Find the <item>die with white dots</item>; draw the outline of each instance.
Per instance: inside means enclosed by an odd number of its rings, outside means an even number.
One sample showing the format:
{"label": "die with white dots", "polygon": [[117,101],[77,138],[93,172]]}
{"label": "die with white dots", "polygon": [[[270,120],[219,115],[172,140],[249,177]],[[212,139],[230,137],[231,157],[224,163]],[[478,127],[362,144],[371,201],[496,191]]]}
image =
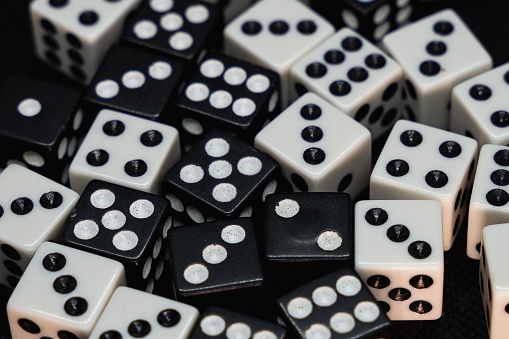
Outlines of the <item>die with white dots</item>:
{"label": "die with white dots", "polygon": [[298,191],[347,192],[353,197],[357,196],[367,185],[371,164],[371,136],[368,130],[360,124],[314,93],[307,93],[296,101],[259,132],[255,139],[255,147],[261,151],[267,153],[279,162],[283,170],[283,174],[293,185]]}
{"label": "die with white dots", "polygon": [[123,1],[107,0],[91,0],[84,2],[80,0],[35,0],[30,5],[30,11],[36,55],[44,62],[82,84],[88,84],[94,75],[108,49],[117,42],[120,37],[125,19],[139,4],[142,0],[127,0]]}
{"label": "die with white dots", "polygon": [[168,231],[172,225],[169,202],[162,197],[105,182],[94,180],[88,185],[66,223],[60,238],[60,243],[120,261],[125,267],[128,286],[151,293],[160,284],[166,284],[159,279],[165,268],[165,256]]}
{"label": "die with white dots", "polygon": [[183,339],[188,338],[196,323],[199,317],[199,312],[195,307],[162,297],[153,295],[126,287],[120,287],[115,290],[89,338],[101,339],[104,338],[120,338],[125,337],[146,338],[162,338]]}
{"label": "die with white dots", "polygon": [[94,117],[101,108],[108,108],[141,117],[162,122],[170,122],[173,111],[184,69],[183,63],[153,53],[122,46],[114,46],[106,56],[89,87],[84,99],[88,114]]}
{"label": "die with white dots", "polygon": [[115,111],[105,109],[100,111],[78,151],[70,167],[70,177],[71,187],[78,192],[82,192],[90,181],[95,179],[110,182],[146,192],[155,193],[161,192],[163,175],[174,165],[180,157],[180,144],[178,131],[173,127]]}
{"label": "die with white dots", "polygon": [[442,217],[440,203],[436,201],[418,200],[393,201],[389,200],[371,200],[358,202],[355,207],[355,268],[391,320],[434,320],[440,318],[442,314],[444,279],[444,257],[442,235]]}
{"label": "die with white dots", "polygon": [[370,183],[370,199],[379,200],[437,200],[441,202],[442,206],[443,238],[444,249],[449,251],[467,214],[468,207],[466,203],[473,179],[477,155],[477,143],[473,139],[425,125],[405,120],[399,120],[394,126],[371,174]]}
{"label": "die with white dots", "polygon": [[283,184],[279,164],[269,156],[256,150],[226,131],[220,130],[212,130],[200,139],[165,176],[164,187],[166,196],[171,202],[172,208],[176,216],[185,222],[202,223],[206,220],[219,220],[243,217],[258,216],[263,209],[262,205],[266,196],[279,190]]}
{"label": "die with white dots", "polygon": [[190,225],[172,228],[169,233],[170,254],[175,290],[177,298],[215,292],[256,286],[260,286],[264,282],[255,236],[253,224],[250,218],[232,220]]}
{"label": "die with white dots", "polygon": [[216,338],[220,339],[235,338],[270,339],[281,339],[286,338],[286,331],[284,327],[265,321],[248,316],[222,308],[213,306],[208,306],[202,313],[199,322],[192,333],[189,339],[199,339]]}
{"label": "die with white dots", "polygon": [[301,338],[341,338],[382,337],[389,331],[391,324],[367,288],[353,269],[345,268],[309,282],[277,299],[277,305],[288,328]]}
{"label": "die with white dots", "polygon": [[385,53],[359,34],[348,28],[343,28],[316,47],[309,53],[300,59],[291,69],[291,83],[292,99],[296,99],[301,95],[308,91],[316,93],[369,129],[374,139],[391,128],[394,123],[400,116],[401,96],[400,94],[403,76],[403,72],[400,66]]}
{"label": "die with white dots", "polygon": [[54,243],[45,242],[38,249],[18,285],[11,296],[7,305],[7,311],[12,338],[88,338],[112,294],[117,287],[125,285],[124,268],[119,262]]}
{"label": "die with white dots", "polygon": [[0,149],[0,168],[13,164],[20,164],[49,178],[68,185],[69,175],[69,165],[76,151],[79,138],[86,133],[87,127],[83,120],[84,116],[78,106],[80,95],[79,89],[40,79],[21,75],[9,75],[0,90],[0,144],[10,146]]}
{"label": "die with white dots", "polygon": [[467,241],[467,254],[470,258],[479,259],[481,242],[482,229],[489,225],[509,222],[509,191],[507,187],[509,183],[508,179],[509,153],[509,147],[487,144],[482,147],[479,156],[478,164],[471,193],[471,197],[469,207]]}
{"label": "die with white dots", "polygon": [[282,108],[286,107],[290,100],[289,81],[291,67],[302,57],[334,32],[334,28],[329,22],[305,5],[297,0],[280,0],[276,1],[261,1],[254,4],[227,25],[224,30],[225,48],[226,53],[272,70],[278,73],[281,78],[281,98]]}
{"label": "die with white dots", "polygon": [[175,126],[179,126],[181,138],[189,139],[189,143],[197,140],[201,134],[213,128],[219,128],[228,130],[251,145],[255,135],[267,121],[273,118],[280,112],[279,103],[280,96],[279,87],[279,76],[271,71],[225,55],[217,52],[211,52],[204,56],[198,68],[194,74],[188,81],[187,87],[183,90],[176,104],[181,119],[175,122]]}
{"label": "die with white dots", "polygon": [[454,86],[465,80],[490,69],[492,65],[491,57],[455,11],[449,9],[445,9],[408,25],[385,36],[381,43],[382,47],[400,64],[404,72],[405,83],[404,112],[409,119],[428,125],[444,129],[449,126],[449,105],[451,93]]}
{"label": "die with white dots", "polygon": [[452,90],[451,105],[450,130],[456,133],[466,135],[475,138],[478,142],[480,146],[487,144],[492,144],[505,145],[509,144],[509,106],[505,102],[506,95],[509,93],[509,62],[494,69],[481,74],[459,84]]}
{"label": "die with white dots", "polygon": [[56,240],[67,218],[79,199],[79,195],[73,191],[30,170],[17,165],[9,165],[0,175],[0,240],[0,260],[2,264],[0,268],[0,283],[12,288],[16,286],[23,272],[29,263],[37,249],[45,241]]}

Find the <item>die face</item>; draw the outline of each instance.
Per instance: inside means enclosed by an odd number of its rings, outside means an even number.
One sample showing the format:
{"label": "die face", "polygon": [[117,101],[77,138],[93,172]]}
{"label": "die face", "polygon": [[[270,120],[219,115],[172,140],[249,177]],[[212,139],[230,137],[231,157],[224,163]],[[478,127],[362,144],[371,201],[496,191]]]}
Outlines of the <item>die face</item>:
{"label": "die face", "polygon": [[79,195],[73,191],[59,184],[29,170],[17,165],[11,165],[4,170],[0,176],[0,185],[2,189],[0,196],[0,259],[3,263],[2,272],[0,276],[0,283],[13,288],[37,249],[44,241],[55,240],[67,218],[79,199]]}
{"label": "die face", "polygon": [[372,200],[358,202],[355,207],[355,268],[376,298],[388,306],[387,316],[392,320],[431,320],[440,318],[442,313],[443,288],[444,284],[444,258],[442,232],[442,218],[440,202],[434,201],[407,201]]}
{"label": "die face", "polygon": [[325,260],[349,260],[352,256],[352,230],[351,199],[348,194],[340,193],[313,193],[271,194],[266,199],[265,223],[266,231],[266,256],[269,261],[302,261]]}
{"label": "die face", "polygon": [[161,189],[161,182],[164,174],[180,157],[180,145],[178,131],[173,127],[111,110],[102,110],[96,118],[71,165],[70,172],[71,187],[81,193],[90,180],[97,179],[152,193],[158,193]]}
{"label": "die face", "polygon": [[311,52],[297,62],[292,68],[291,72],[294,100],[299,96],[299,89],[309,90],[326,99],[351,117],[360,122],[372,132],[374,139],[390,128],[400,115],[401,96],[400,91],[403,74],[401,67],[386,54],[359,34],[348,28],[343,28],[318,46]]}
{"label": "die face", "polygon": [[362,191],[368,176],[371,160],[371,140],[369,131],[361,125],[318,96],[312,93],[307,93],[289,107],[259,132],[255,139],[255,147],[260,150],[269,154],[281,164],[284,176],[293,183],[294,187],[300,191],[336,191],[348,193],[354,197]]}
{"label": "die face", "polygon": [[370,199],[439,200],[442,204],[442,210],[444,249],[448,250],[452,245],[467,211],[465,206],[476,163],[477,143],[470,138],[409,121],[401,120],[395,124],[372,172],[370,180]]}
{"label": "die face", "polygon": [[188,338],[195,324],[199,317],[199,312],[195,307],[169,299],[153,295],[125,287],[119,287],[112,296],[89,338],[102,338],[107,335],[116,335],[120,334],[123,337],[143,337],[148,336],[181,339]]}
{"label": "die face", "polygon": [[203,311],[199,322],[190,336],[191,339],[200,339],[213,338],[224,339],[239,336],[245,336],[255,338],[270,338],[281,339],[285,338],[286,332],[285,328],[281,326],[222,308],[213,306],[209,306]]}
{"label": "die face", "polygon": [[450,125],[451,131],[458,133],[458,134],[473,135],[481,146],[488,143],[493,144],[506,145],[509,143],[508,122],[509,118],[508,107],[504,101],[504,97],[509,85],[509,64],[505,64],[466,81],[454,87],[451,100],[451,114]]}
{"label": "die face", "polygon": [[107,303],[109,298],[117,287],[125,284],[124,268],[118,262],[53,243],[43,243],[37,251],[10,299],[7,307],[8,311],[9,323],[13,337],[28,338],[45,336],[50,337],[58,337],[58,333],[62,336],[71,333],[79,337],[88,337]]}
{"label": "die face", "polygon": [[509,221],[509,195],[506,188],[505,177],[509,164],[509,147],[493,145],[484,145],[481,149],[480,155],[473,186],[469,209],[467,241],[467,254],[470,258],[479,259],[480,253],[480,246],[482,229],[486,226],[494,224],[503,223]]}
{"label": "die face", "polygon": [[146,52],[121,46],[115,46],[109,52],[92,82],[84,100],[99,107],[105,107],[154,120],[168,120],[170,102],[176,95],[183,71],[183,63]]}
{"label": "die face", "polygon": [[348,267],[310,282],[278,299],[277,304],[285,319],[293,330],[297,332],[300,337],[304,338],[319,335],[327,337],[345,335],[354,338],[376,336],[390,327],[390,323],[379,307],[372,295],[362,282],[356,272]]}
{"label": "die face", "polygon": [[220,12],[217,8],[201,2],[177,0],[175,1],[165,0],[144,1],[137,12],[129,20],[124,31],[122,39],[133,44],[168,54],[185,61],[195,61],[203,50],[216,40],[222,20]]}
{"label": "die face", "polygon": [[170,255],[176,292],[179,297],[262,285],[263,277],[252,221],[247,218],[239,219],[178,227],[171,230],[169,238],[170,250]]}

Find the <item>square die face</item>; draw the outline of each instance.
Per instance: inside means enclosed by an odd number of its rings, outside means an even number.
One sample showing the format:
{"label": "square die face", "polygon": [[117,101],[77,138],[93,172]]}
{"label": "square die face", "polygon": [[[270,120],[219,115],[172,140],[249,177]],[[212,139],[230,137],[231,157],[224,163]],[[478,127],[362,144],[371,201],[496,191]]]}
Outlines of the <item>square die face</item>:
{"label": "square die face", "polygon": [[347,268],[335,272],[310,282],[291,292],[281,297],[277,301],[278,307],[282,312],[285,319],[290,325],[302,338],[317,337],[339,337],[343,335],[354,338],[375,336],[390,327],[390,323],[367,288],[353,269]]}
{"label": "square die face", "polygon": [[116,261],[53,243],[43,243],[38,250],[12,295],[7,306],[9,322],[13,337],[23,338],[58,337],[57,333],[71,337],[88,337],[112,294],[117,287],[125,284],[124,267]]}
{"label": "square die face", "polygon": [[202,312],[199,323],[195,328],[190,338],[193,339],[201,339],[214,338],[221,339],[234,338],[239,336],[244,337],[254,338],[281,339],[286,338],[286,331],[284,327],[222,308],[213,306],[209,306]]}
{"label": "square die face", "polygon": [[160,338],[164,338],[183,339],[188,338],[195,324],[199,317],[199,312],[195,307],[169,299],[136,290],[126,287],[119,287],[115,291],[102,314],[90,337],[97,339],[115,335],[125,337],[143,337],[148,336]]}
{"label": "square die face", "polygon": [[81,193],[90,180],[97,179],[152,193],[159,193],[163,175],[180,158],[180,145],[178,131],[173,127],[111,110],[102,110],[98,115],[84,140],[71,165],[70,172],[71,187]]}
{"label": "square die face", "polygon": [[1,270],[0,283],[14,288],[24,270],[32,258],[35,252],[42,242],[56,239],[67,218],[79,199],[79,195],[73,191],[36,173],[18,165],[10,165],[0,175],[0,187],[2,187],[0,194],[0,259],[3,264]]}
{"label": "square die face", "polygon": [[263,277],[252,221],[247,218],[223,221],[173,228],[170,232],[170,254],[177,296],[187,296],[261,285],[263,281]]}
{"label": "square die face", "polygon": [[370,288],[375,298],[388,306],[387,316],[392,320],[422,320],[437,319],[441,316],[444,278],[444,262],[441,207],[438,201],[421,200],[405,201],[371,200],[358,202],[355,207],[355,269]]}
{"label": "square die face", "polygon": [[176,97],[177,92],[183,70],[183,63],[150,53],[121,46],[114,46],[104,60],[96,74],[84,99],[86,102],[122,111],[153,120],[162,120],[167,119],[166,114],[171,113],[164,111],[171,97]]}
{"label": "square die face", "polygon": [[315,192],[307,193],[272,194],[267,197],[265,206],[266,248],[266,256],[268,260],[293,261],[322,260],[349,260],[352,256],[352,230],[351,199],[348,194],[340,193],[322,193]]}
{"label": "square die face", "polygon": [[348,193],[356,197],[365,187],[371,162],[371,136],[368,130],[332,105],[323,99],[312,93],[307,93],[289,107],[258,133],[255,139],[255,147],[260,150],[269,154],[281,164],[285,177],[290,180],[299,191],[336,191]]}

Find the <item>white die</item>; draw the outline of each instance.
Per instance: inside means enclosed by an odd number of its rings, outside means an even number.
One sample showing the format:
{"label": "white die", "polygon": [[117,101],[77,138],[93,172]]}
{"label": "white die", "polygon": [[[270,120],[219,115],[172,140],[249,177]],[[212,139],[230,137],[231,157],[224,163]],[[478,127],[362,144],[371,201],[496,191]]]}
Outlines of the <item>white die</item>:
{"label": "white die", "polygon": [[65,222],[79,199],[79,195],[70,189],[19,165],[9,165],[0,175],[0,260],[2,264],[0,270],[0,283],[10,287],[15,288],[17,282],[38,248],[45,241],[54,240],[58,237]]}
{"label": "white die", "polygon": [[428,126],[404,120],[400,120],[395,124],[372,172],[370,180],[370,199],[385,200],[439,200],[442,205],[443,235],[444,249],[449,250],[467,213],[466,202],[476,163],[477,145],[476,141],[470,138]]}
{"label": "white die", "polygon": [[453,87],[460,82],[485,71],[492,67],[492,61],[490,56],[454,10],[446,9],[424,18],[386,35],[382,41],[382,46],[402,67],[404,71],[407,97],[404,101],[404,110],[408,117],[424,124],[444,129],[448,128],[449,120],[448,104]]}
{"label": "white die", "polygon": [[292,182],[295,188],[299,191],[345,192],[355,197],[366,187],[370,173],[371,163],[371,137],[368,130],[332,105],[314,93],[307,93],[296,101],[258,133],[255,139],[255,147],[260,150],[272,156],[281,166],[285,177]]}
{"label": "white die", "polygon": [[359,201],[355,207],[355,269],[369,287],[375,298],[387,304],[390,308],[386,315],[392,320],[434,320],[440,318],[442,311],[444,276],[444,257],[442,237],[442,226],[441,207],[439,202],[428,200],[399,201],[383,200]]}
{"label": "white die", "polygon": [[[70,178],[71,188],[81,193],[90,181],[96,179],[151,193],[158,194],[161,190],[162,177],[180,159],[180,144],[178,131],[173,127],[141,118],[118,112],[104,109],[100,111],[71,164],[70,171]],[[104,129],[109,129],[108,135]]]}
{"label": "white die", "polygon": [[485,144],[490,144],[505,145],[509,144],[509,104],[505,101],[509,93],[509,62],[503,65],[463,82],[455,87],[452,92],[451,103],[450,130],[459,134],[464,134],[475,138],[481,146]]}
{"label": "white die", "polygon": [[35,0],[30,5],[30,11],[35,49],[37,56],[48,64],[77,81],[87,85],[92,79],[105,54],[109,49],[119,38],[127,15],[137,7],[141,0],[106,1],[102,0]]}
{"label": "white die", "polygon": [[31,261],[18,285],[11,296],[7,305],[9,324],[13,338],[32,338],[49,337],[54,338],[67,336],[71,337],[69,333],[81,338],[89,336],[113,292],[118,286],[125,285],[125,277],[123,265],[116,261],[54,243],[46,242],[41,245]]}
{"label": "white die", "polygon": [[509,183],[509,147],[487,144],[482,147],[480,152],[478,164],[473,185],[469,209],[468,222],[467,244],[466,248],[468,257],[475,259],[479,259],[480,255],[480,247],[482,230],[485,226],[489,225],[509,222],[509,193],[506,187]]}
{"label": "white die", "polygon": [[491,225],[483,229],[482,234],[482,254],[480,260],[479,278],[480,282],[482,300],[485,311],[486,321],[490,339],[506,339],[509,332],[509,270],[507,270],[507,264],[509,261],[509,251],[507,245],[507,239],[509,239],[509,224],[498,224],[496,225]]}
{"label": "white die", "polygon": [[287,106],[289,99],[289,76],[290,70],[294,63],[335,31],[334,27],[327,21],[315,12],[297,0],[281,0],[273,1],[263,0],[254,4],[227,25],[224,31],[224,41],[226,53],[272,70],[278,73],[281,78],[281,100],[283,107]]}
{"label": "white die", "polygon": [[300,94],[298,88],[316,93],[359,122],[369,129],[374,139],[391,128],[400,115],[401,97],[400,91],[402,83],[403,73],[402,68],[385,53],[359,34],[348,28],[343,28],[298,61],[291,69],[291,94],[294,101]]}
{"label": "white die", "polygon": [[110,333],[120,334],[123,337],[145,337],[183,339],[188,338],[196,323],[199,317],[199,312],[195,307],[179,302],[126,287],[118,287],[114,293],[103,312],[92,333],[89,338],[101,339],[103,334]]}

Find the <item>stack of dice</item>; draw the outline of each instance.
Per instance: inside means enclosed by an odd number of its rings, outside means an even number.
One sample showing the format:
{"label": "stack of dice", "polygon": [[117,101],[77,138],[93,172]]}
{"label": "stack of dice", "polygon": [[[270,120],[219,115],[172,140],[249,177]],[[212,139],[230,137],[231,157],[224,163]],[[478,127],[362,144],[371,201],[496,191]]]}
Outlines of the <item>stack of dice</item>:
{"label": "stack of dice", "polygon": [[13,338],[115,338],[130,337],[183,338],[361,338],[398,337],[398,321],[437,320],[443,316],[445,253],[453,247],[463,224],[468,224],[466,256],[479,261],[479,293],[490,338],[506,338],[509,309],[509,279],[504,269],[505,243],[509,237],[509,193],[502,187],[509,184],[509,113],[503,102],[503,90],[509,83],[509,65],[492,68],[492,58],[454,10],[444,9],[425,17],[426,0],[342,0],[338,2],[287,0],[270,1],[174,0],[34,0],[29,7],[35,55],[46,65],[70,78],[74,85],[28,75],[9,74],[0,90],[0,281],[10,296],[7,306],[8,326]]}

